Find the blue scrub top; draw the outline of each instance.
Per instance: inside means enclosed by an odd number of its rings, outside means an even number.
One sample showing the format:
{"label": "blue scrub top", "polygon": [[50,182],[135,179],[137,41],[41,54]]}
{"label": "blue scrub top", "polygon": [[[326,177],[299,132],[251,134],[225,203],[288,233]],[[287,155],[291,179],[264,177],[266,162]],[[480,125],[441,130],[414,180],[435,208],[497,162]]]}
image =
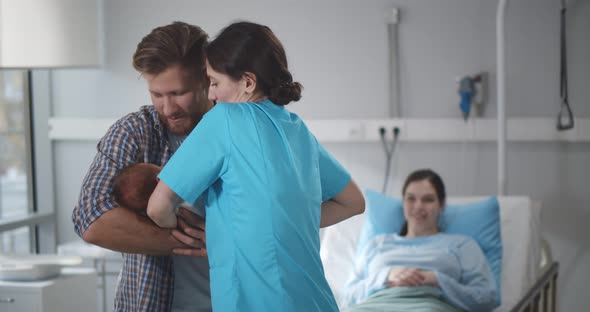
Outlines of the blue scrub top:
{"label": "blue scrub top", "polygon": [[267,100],[257,103],[219,103],[207,113],[165,166],[158,177],[187,202],[192,203],[204,192],[207,212],[206,231],[210,269],[212,304],[214,311],[337,311],[336,302],[325,278],[319,254],[319,231],[322,201],[330,199],[343,190],[350,180],[350,175],[318,142],[298,116]]}

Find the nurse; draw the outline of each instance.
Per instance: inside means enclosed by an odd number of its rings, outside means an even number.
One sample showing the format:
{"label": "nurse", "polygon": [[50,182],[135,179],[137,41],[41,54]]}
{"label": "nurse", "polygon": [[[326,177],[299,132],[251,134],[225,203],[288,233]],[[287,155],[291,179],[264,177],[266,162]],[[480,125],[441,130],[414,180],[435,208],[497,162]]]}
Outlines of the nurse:
{"label": "nurse", "polygon": [[282,44],[268,27],[250,22],[238,22],[226,27],[207,47],[207,73],[210,79],[209,98],[217,103],[203,118],[159,174],[160,181],[149,201],[148,214],[161,227],[176,227],[174,208],[180,201],[195,202],[199,195],[204,194],[207,209],[206,242],[210,266],[212,305],[214,311],[337,311],[336,302],[325,278],[319,254],[319,228],[332,225],[364,211],[364,199],[360,190],[349,174],[320,144],[297,115],[286,110],[284,106],[300,99],[302,87],[300,83],[293,81]]}

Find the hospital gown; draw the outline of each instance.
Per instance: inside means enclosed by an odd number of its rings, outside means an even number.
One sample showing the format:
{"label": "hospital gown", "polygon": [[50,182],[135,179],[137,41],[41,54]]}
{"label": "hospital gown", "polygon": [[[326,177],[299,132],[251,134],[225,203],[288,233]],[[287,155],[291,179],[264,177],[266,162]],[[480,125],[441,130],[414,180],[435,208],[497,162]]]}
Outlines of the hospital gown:
{"label": "hospital gown", "polygon": [[354,275],[345,288],[344,302],[350,305],[363,302],[370,296],[381,290],[385,289],[386,280],[390,269],[398,267],[408,267],[435,272],[441,292],[442,297],[451,304],[467,311],[490,311],[497,306],[496,298],[497,291],[495,281],[485,256],[475,241],[465,236],[440,233],[435,235],[412,238],[403,237],[396,234],[386,234],[377,236],[366,244],[358,255],[355,262]]}
{"label": "hospital gown", "polygon": [[343,190],[350,180],[350,176],[344,168],[325,151],[298,116],[266,99],[260,103],[219,103],[207,113],[162,170],[159,178],[188,203],[193,202],[205,191],[207,221],[206,232],[210,269],[212,305],[214,311],[337,311],[336,302],[325,278],[319,252],[319,232],[322,201],[330,199]]}

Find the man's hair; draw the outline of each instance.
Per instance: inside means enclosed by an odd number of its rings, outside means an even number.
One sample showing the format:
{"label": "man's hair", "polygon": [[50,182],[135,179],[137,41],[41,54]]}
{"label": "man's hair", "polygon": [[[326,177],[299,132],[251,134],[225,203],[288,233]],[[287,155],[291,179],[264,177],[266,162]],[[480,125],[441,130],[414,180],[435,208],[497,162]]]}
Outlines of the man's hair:
{"label": "man's hair", "polygon": [[168,25],[155,28],[146,36],[141,41],[138,45],[136,51],[133,56],[133,66],[139,73],[158,74],[164,71],[171,66],[175,65],[179,65],[193,74],[196,81],[200,83],[207,81],[205,55],[205,48],[207,44],[208,36],[200,27],[177,21]]}

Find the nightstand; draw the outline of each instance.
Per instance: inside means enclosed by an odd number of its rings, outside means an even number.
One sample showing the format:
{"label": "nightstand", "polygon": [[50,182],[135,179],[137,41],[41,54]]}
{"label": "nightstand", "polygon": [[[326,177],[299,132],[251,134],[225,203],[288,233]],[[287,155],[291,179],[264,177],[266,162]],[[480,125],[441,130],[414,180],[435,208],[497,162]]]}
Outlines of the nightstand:
{"label": "nightstand", "polygon": [[96,311],[97,299],[96,288],[96,283],[97,275],[95,270],[90,268],[64,268],[59,276],[45,280],[39,281],[0,281],[0,311],[13,312],[65,312]]}

